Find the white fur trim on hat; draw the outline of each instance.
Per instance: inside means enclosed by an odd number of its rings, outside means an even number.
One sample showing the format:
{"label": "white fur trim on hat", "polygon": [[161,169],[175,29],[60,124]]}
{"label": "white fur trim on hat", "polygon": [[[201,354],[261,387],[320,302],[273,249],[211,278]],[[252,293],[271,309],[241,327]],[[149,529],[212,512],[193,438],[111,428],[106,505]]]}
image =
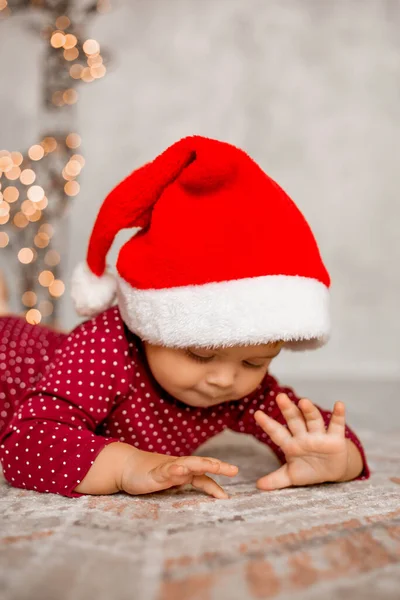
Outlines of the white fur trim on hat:
{"label": "white fur trim on hat", "polygon": [[330,328],[329,305],[329,291],[325,285],[314,279],[297,276],[278,275],[251,278],[194,286],[177,287],[169,289],[159,289],[141,290],[133,288],[122,278],[118,278],[117,298],[122,317],[129,329],[147,342],[173,347],[225,347],[266,343],[278,340],[286,341],[285,347],[295,350],[316,348],[327,342]]}
{"label": "white fur trim on hat", "polygon": [[87,264],[83,262],[77,265],[73,273],[71,281],[71,296],[74,302],[76,311],[81,315],[91,317],[111,307],[115,300],[117,284],[115,276],[111,273],[107,272],[101,277],[96,276],[89,268]]}

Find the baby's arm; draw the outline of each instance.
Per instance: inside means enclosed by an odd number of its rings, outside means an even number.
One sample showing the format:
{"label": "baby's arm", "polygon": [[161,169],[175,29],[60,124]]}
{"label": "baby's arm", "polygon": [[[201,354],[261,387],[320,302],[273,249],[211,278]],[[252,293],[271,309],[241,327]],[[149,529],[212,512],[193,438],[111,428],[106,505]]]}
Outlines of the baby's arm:
{"label": "baby's arm", "polygon": [[114,438],[107,438],[96,434],[97,428],[110,414],[119,395],[128,391],[123,337],[119,338],[119,330],[107,335],[100,316],[96,321],[88,321],[76,329],[63,343],[59,351],[36,386],[30,389],[22,400],[20,407],[0,439],[0,456],[5,477],[13,486],[45,492],[51,492],[69,496],[79,496],[73,491],[85,476],[98,455],[107,445],[119,441]]}
{"label": "baby's arm", "polygon": [[121,490],[133,495],[152,493],[176,486],[190,484],[197,489],[217,498],[223,499],[228,497],[222,488],[212,479],[206,473],[222,475],[232,477],[237,474],[237,467],[213,458],[196,456],[176,457],[142,451],[122,442],[117,442],[109,445],[101,451],[86,475],[74,491],[79,493],[96,495],[101,494],[112,494]]}
{"label": "baby's arm", "polygon": [[134,494],[148,493],[178,485],[190,483],[195,487],[219,498],[227,497],[222,489],[204,473],[234,476],[238,469],[218,460],[195,457],[174,457],[144,452],[115,438],[107,438],[96,433],[102,422],[109,417],[116,403],[129,394],[133,377],[134,359],[129,355],[128,344],[119,329],[111,330],[112,324],[104,323],[101,314],[96,320],[88,321],[78,328],[66,339],[57,355],[38,384],[25,395],[18,411],[0,439],[0,457],[6,479],[15,487],[76,497],[82,494],[111,494],[122,490]]}

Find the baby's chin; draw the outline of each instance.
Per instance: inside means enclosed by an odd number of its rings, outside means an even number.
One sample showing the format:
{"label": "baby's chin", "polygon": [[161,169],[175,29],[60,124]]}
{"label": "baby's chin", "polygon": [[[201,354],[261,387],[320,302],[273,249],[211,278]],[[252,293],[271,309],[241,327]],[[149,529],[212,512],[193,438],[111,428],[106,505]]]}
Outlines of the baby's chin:
{"label": "baby's chin", "polygon": [[229,402],[236,400],[236,398],[230,397],[223,397],[215,399],[210,397],[205,396],[195,391],[192,390],[184,392],[177,392],[174,396],[177,400],[188,406],[199,408],[208,408]]}

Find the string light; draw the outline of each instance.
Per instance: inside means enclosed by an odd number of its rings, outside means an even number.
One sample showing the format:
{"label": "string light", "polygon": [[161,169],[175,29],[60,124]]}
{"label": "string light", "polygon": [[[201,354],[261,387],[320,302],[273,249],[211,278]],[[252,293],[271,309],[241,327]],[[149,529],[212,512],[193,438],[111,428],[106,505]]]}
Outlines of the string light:
{"label": "string light", "polygon": [[19,189],[14,186],[9,186],[5,188],[3,192],[3,196],[4,200],[10,204],[11,204],[17,201],[19,197]]}
{"label": "string light", "polygon": [[37,301],[37,296],[34,292],[30,291],[26,291],[22,296],[22,301],[24,305],[28,307],[34,307]]}
{"label": "string light", "polygon": [[20,179],[21,183],[25,185],[30,185],[35,182],[36,176],[35,172],[31,169],[25,169],[21,172]]}
{"label": "string light", "polygon": [[14,217],[13,222],[16,227],[21,229],[26,227],[29,223],[29,222],[25,215],[21,212],[17,212]]}
{"label": "string light", "polygon": [[78,134],[74,133],[70,133],[67,137],[66,140],[66,144],[69,148],[74,149],[78,148],[81,144],[81,138]]}
{"label": "string light", "polygon": [[63,16],[58,17],[55,22],[56,27],[60,30],[66,30],[71,25],[71,21],[70,20],[67,16],[63,15]]}
{"label": "string light", "polygon": [[28,189],[27,194],[28,198],[33,202],[38,202],[43,199],[44,195],[44,191],[42,187],[38,185],[33,185],[35,186],[32,186]]}
{"label": "string light", "polygon": [[34,254],[31,248],[22,248],[18,253],[18,259],[21,263],[26,264],[27,264],[31,263],[34,259]]}
{"label": "string light", "polygon": [[52,296],[57,298],[63,295],[65,290],[65,284],[60,280],[54,280],[49,286],[49,291]]}
{"label": "string light", "polygon": [[75,196],[79,193],[80,189],[80,186],[78,182],[74,181],[69,181],[65,184],[64,188],[65,192],[68,196]]}
{"label": "string light", "polygon": [[50,41],[50,45],[51,44],[53,48],[59,48],[63,47],[66,41],[66,37],[61,31],[57,31],[52,34]]}
{"label": "string light", "polygon": [[46,254],[44,260],[45,264],[49,266],[54,267],[58,265],[60,261],[60,257],[59,253],[55,250],[49,250]]}
{"label": "string light", "polygon": [[25,315],[26,321],[30,324],[35,325],[40,323],[42,319],[42,316],[38,309],[29,309],[31,310],[27,311],[26,316]]}
{"label": "string light", "polygon": [[20,177],[21,171],[20,167],[18,166],[13,166],[12,168],[7,170],[5,173],[6,178],[13,181],[18,179]]}
{"label": "string light", "polygon": [[89,39],[84,42],[83,47],[84,52],[89,56],[90,55],[94,55],[99,53],[100,51],[100,46],[98,42],[93,39]]}
{"label": "string light", "polygon": [[51,316],[54,310],[54,306],[53,303],[47,300],[45,300],[40,302],[38,308],[43,317],[46,317]]}
{"label": "string light", "polygon": [[4,248],[8,245],[9,241],[9,237],[7,233],[5,232],[0,232],[0,248]]}
{"label": "string light", "polygon": [[[0,150],[0,225],[6,225],[10,231],[0,231],[0,249],[13,249],[17,240],[24,240],[15,255],[26,273],[34,273],[35,283],[21,295],[21,303],[26,308],[25,317],[28,323],[36,324],[56,313],[57,300],[65,293],[65,283],[59,278],[60,253],[53,247],[55,230],[53,225],[47,221],[54,218],[58,198],[66,200],[80,193],[80,184],[76,181],[85,165],[85,160],[79,150],[82,141],[79,134],[73,131],[67,134],[55,136],[47,135],[40,141],[30,146],[25,155],[18,151]],[[42,39],[48,44],[49,52],[57,56],[58,65],[64,65],[66,77],[56,77],[55,82],[49,81],[46,101],[53,106],[50,110],[68,110],[80,100],[75,86],[80,82],[89,83],[104,77],[107,71],[98,40],[81,38],[79,26],[71,21],[69,16],[61,14],[53,18],[53,25],[45,26],[40,33]],[[33,6],[48,11],[55,11],[45,0],[26,0],[21,6]],[[98,13],[107,13],[111,7],[110,0],[98,0],[94,7]],[[0,14],[7,17],[11,12],[7,0],[0,0]],[[49,155],[53,155],[51,167],[43,181],[43,168]],[[49,298],[43,298],[43,294],[48,294]]]}
{"label": "string light", "polygon": [[23,155],[19,152],[11,152],[10,155],[12,161],[15,166],[19,166],[22,164],[23,160]]}
{"label": "string light", "polygon": [[34,145],[30,147],[28,151],[28,155],[32,160],[37,161],[44,157],[44,150],[42,146],[40,145]]}

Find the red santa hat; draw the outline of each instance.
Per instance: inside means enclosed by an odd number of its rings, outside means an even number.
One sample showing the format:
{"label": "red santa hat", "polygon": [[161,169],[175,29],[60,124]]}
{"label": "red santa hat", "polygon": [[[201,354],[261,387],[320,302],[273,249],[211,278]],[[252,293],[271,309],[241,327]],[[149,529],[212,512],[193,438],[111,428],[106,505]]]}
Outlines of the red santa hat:
{"label": "red santa hat", "polygon": [[[178,141],[155,159],[132,173],[107,196],[98,214],[89,243],[86,263],[77,267],[73,276],[72,293],[78,314],[92,316],[111,306],[117,300],[122,317],[130,330],[146,341],[171,347],[223,347],[264,343],[283,339],[291,349],[315,348],[325,343],[329,334],[329,275],[322,261],[315,238],[303,215],[286,193],[243,151],[226,143],[193,135]],[[118,232],[126,228],[141,228],[119,251],[116,277],[106,271],[106,256]]]}

